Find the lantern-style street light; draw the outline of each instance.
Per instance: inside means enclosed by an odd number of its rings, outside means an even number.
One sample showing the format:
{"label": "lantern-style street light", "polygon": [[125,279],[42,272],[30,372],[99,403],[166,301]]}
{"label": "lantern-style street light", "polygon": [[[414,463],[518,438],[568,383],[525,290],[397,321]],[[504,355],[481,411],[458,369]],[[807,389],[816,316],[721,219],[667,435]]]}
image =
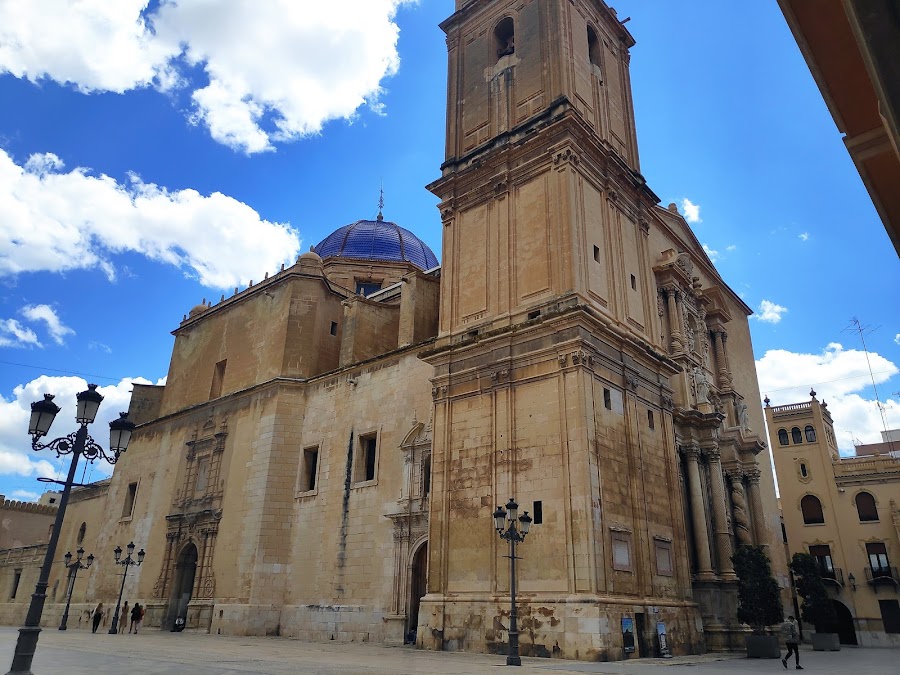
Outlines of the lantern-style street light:
{"label": "lantern-style street light", "polygon": [[67,552],[64,557],[65,561],[65,567],[70,570],[69,575],[70,575],[69,586],[66,605],[59,628],[59,630],[67,630],[67,623],[71,599],[78,571],[84,569],[88,569],[94,562],[94,555],[90,554],[87,558],[86,562],[82,562],[84,553],[84,549],[80,546],[76,552],[77,556],[76,561],[72,561],[73,556],[71,552]]}
{"label": "lantern-style street light", "polygon": [[493,515],[494,525],[501,539],[509,541],[509,555],[504,557],[510,558],[510,586],[511,602],[508,653],[506,664],[510,666],[521,666],[518,637],[516,599],[516,544],[523,542],[530,529],[533,519],[529,516],[527,511],[517,518],[518,505],[514,499],[510,498],[505,509],[499,505]]}
{"label": "lantern-style street light", "polygon": [[135,543],[131,542],[127,545],[127,556],[121,560],[122,550],[118,545],[114,550],[115,560],[116,564],[124,566],[123,576],[120,591],[111,626],[108,632],[110,634],[117,634],[120,607],[124,589],[125,581],[128,572],[128,568],[133,565],[141,565],[145,556],[145,551],[142,549],[138,551],[136,560],[132,558],[135,547]]}
{"label": "lantern-style street light", "polygon": [[28,432],[32,437],[32,448],[36,451],[49,448],[57,453],[57,457],[72,454],[71,464],[65,482],[54,481],[64,486],[44,560],[26,618],[24,626],[20,628],[11,668],[7,675],[31,673],[31,666],[39,636],[41,616],[45,602],[49,576],[79,459],[83,456],[91,463],[100,457],[113,465],[126,450],[135,425],[127,419],[127,413],[121,413],[120,418],[110,423],[110,438],[109,451],[105,451],[87,434],[87,425],[94,422],[103,396],[96,391],[97,385],[89,384],[87,390],[77,394],[76,422],[80,425],[77,431],[42,445],[39,440],[46,435],[61,408],[53,402],[54,395],[44,393],[44,399],[31,404],[31,415]]}

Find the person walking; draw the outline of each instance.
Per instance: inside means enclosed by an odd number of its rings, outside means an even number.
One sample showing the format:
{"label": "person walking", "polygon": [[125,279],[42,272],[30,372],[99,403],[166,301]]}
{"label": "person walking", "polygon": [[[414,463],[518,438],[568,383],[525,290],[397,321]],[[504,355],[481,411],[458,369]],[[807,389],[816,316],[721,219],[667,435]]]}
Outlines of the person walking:
{"label": "person walking", "polygon": [[104,603],[100,602],[94,612],[92,616],[92,633],[96,633],[100,623],[103,617],[103,604]]}
{"label": "person walking", "polygon": [[795,669],[804,669],[799,663],[799,626],[793,615],[787,617],[787,620],[782,624],[781,631],[784,637],[787,649],[787,653],[782,659],[782,663],[785,669],[788,669],[787,661],[793,651],[795,659]]}
{"label": "person walking", "polygon": [[118,634],[123,634],[126,626],[128,622],[129,610],[129,604],[127,600],[126,600],[122,609],[121,615],[121,620],[118,626]]}
{"label": "person walking", "polygon": [[132,609],[130,617],[131,621],[129,629],[129,633],[136,632],[136,627],[137,627],[140,615],[140,604],[136,602]]}

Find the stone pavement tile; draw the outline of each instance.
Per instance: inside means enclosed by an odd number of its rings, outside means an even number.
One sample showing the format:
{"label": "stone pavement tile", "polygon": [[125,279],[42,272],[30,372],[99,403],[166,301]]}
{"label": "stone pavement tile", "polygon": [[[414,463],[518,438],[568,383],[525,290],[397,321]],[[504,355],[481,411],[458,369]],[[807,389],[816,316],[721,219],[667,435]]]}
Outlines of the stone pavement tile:
{"label": "stone pavement tile", "polygon": [[[505,665],[505,656],[425,651],[361,643],[307,643],[285,638],[246,637],[227,637],[188,633],[174,634],[150,630],[137,635],[114,636],[79,630],[61,632],[50,629],[41,633],[34,664],[35,674],[95,675],[107,673],[126,673],[130,675],[154,675],[166,673],[184,673],[192,675],[293,675],[300,674],[323,675],[414,675],[431,674],[440,675],[497,674]],[[580,673],[599,673],[607,675],[756,675],[785,672],[778,660],[749,660],[733,654],[711,654],[670,660],[646,659],[623,662],[594,663],[528,658],[523,658],[523,667],[515,671],[517,675],[540,675]],[[819,675],[900,675],[900,649],[845,649],[839,652],[825,653],[802,650],[801,660],[807,672]],[[0,668],[5,668],[11,660],[17,634],[14,628],[0,628]]]}

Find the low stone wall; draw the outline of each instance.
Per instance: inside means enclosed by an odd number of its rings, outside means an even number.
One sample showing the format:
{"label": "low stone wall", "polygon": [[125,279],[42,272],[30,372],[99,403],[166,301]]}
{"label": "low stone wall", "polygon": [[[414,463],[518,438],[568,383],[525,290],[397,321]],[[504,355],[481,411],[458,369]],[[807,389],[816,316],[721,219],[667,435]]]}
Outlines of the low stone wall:
{"label": "low stone wall", "polygon": [[367,606],[355,605],[298,605],[283,607],[281,619],[281,634],[306,641],[324,642],[328,641],[345,642],[384,642],[385,636],[383,612]]}

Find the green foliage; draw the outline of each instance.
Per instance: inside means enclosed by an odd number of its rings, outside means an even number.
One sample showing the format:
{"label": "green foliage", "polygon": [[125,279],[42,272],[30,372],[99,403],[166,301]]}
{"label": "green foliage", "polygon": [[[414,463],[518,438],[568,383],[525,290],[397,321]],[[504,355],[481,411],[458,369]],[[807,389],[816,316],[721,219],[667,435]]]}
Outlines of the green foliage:
{"label": "green foliage", "polygon": [[771,572],[770,562],[762,547],[754,546],[740,546],[731,558],[739,581],[739,605],[737,613],[738,620],[750,626],[755,634],[763,634],[766,627],[779,623],[783,620],[783,613],[778,585]]}
{"label": "green foliage", "polygon": [[813,556],[806,553],[795,553],[789,565],[794,575],[797,592],[803,601],[801,609],[802,618],[806,623],[814,625],[816,632],[825,633],[836,632],[837,615],[822,579],[820,566]]}

